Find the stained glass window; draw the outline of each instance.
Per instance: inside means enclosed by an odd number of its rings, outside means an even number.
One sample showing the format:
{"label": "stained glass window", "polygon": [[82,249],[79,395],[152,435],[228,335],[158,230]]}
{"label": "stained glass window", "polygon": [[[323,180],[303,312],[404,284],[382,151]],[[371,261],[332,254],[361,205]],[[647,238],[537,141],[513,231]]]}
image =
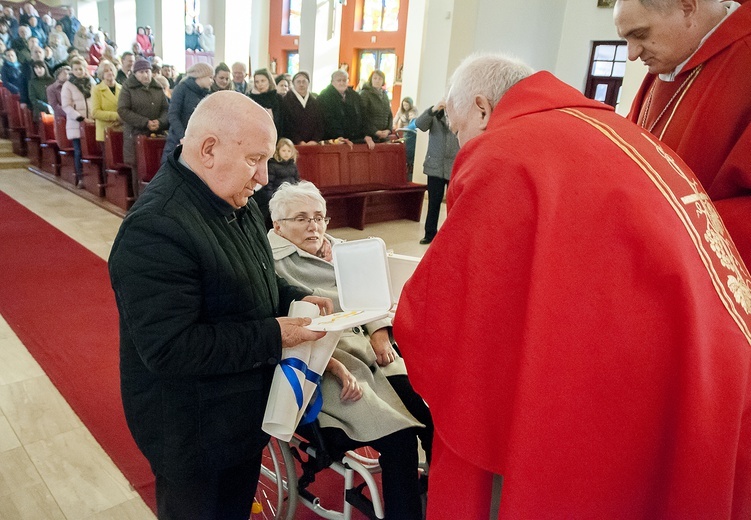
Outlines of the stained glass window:
{"label": "stained glass window", "polygon": [[363,0],[363,12],[361,30],[366,32],[383,31],[398,31],[398,19],[400,3],[399,0]]}
{"label": "stained glass window", "polygon": [[299,52],[287,52],[287,73],[292,75],[296,74],[299,70]]}
{"label": "stained glass window", "polygon": [[286,34],[291,35],[300,35],[301,21],[302,0],[288,0],[288,14],[286,26]]}
{"label": "stained glass window", "polygon": [[369,79],[371,73],[377,69],[383,72],[386,78],[386,88],[391,100],[397,69],[397,60],[396,55],[393,50],[362,50],[359,56],[359,86]]}

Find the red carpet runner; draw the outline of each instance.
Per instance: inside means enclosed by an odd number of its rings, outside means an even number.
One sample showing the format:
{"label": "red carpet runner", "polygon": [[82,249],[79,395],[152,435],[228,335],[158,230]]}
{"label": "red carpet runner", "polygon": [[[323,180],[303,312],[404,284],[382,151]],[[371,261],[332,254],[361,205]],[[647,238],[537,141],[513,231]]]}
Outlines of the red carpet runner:
{"label": "red carpet runner", "polygon": [[[155,511],[154,478],[147,462],[135,445],[126,424],[120,398],[118,314],[105,261],[0,191],[0,313],[92,434],[148,505]],[[325,472],[319,475],[313,489],[328,499],[323,502],[330,507],[341,507],[342,478]],[[321,518],[301,505],[295,516],[298,520]],[[365,518],[355,511],[352,518]]]}
{"label": "red carpet runner", "polygon": [[26,347],[92,434],[149,506],[155,508],[154,479],[148,464],[135,445],[126,424],[121,404],[119,384],[119,362],[118,315],[109,279],[106,262],[4,194],[0,191],[0,312]]}

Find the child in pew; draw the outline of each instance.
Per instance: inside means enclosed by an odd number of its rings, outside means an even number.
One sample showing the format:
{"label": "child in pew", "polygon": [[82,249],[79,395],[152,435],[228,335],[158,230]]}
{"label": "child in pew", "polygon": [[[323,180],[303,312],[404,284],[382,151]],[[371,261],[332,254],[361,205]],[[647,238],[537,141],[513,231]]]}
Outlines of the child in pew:
{"label": "child in pew", "polygon": [[286,138],[280,138],[277,144],[276,149],[273,157],[268,160],[268,182],[266,186],[259,186],[255,191],[253,197],[262,213],[267,229],[272,229],[273,225],[270,217],[269,208],[269,202],[272,196],[282,183],[287,182],[295,184],[300,182],[300,176],[296,164],[298,153],[292,141]]}

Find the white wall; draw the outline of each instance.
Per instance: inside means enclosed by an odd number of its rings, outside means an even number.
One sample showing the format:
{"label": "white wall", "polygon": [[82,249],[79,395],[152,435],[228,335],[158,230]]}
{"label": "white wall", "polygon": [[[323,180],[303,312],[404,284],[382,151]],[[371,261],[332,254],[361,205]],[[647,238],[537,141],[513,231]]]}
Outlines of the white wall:
{"label": "white wall", "polygon": [[553,71],[559,78],[582,92],[585,86],[592,41],[619,40],[613,21],[613,9],[607,8],[598,8],[595,1],[569,0],[562,26],[562,33],[555,67]]}
{"label": "white wall", "polygon": [[621,98],[620,103],[617,109],[618,113],[626,116],[630,110],[632,102],[647,72],[646,66],[639,60],[634,62],[627,62],[625,75],[622,87]]}
{"label": "white wall", "polygon": [[341,3],[337,0],[318,0],[315,35],[315,55],[314,66],[312,70],[312,81],[311,90],[318,93],[329,84],[331,73],[339,68],[339,56],[341,36]]}
{"label": "white wall", "polygon": [[[474,39],[474,51],[500,52],[515,56],[537,70],[555,70],[558,54],[558,50],[566,8],[567,0],[528,0],[522,2],[518,0],[480,0]],[[569,0],[578,3],[593,2],[596,0]]]}
{"label": "white wall", "polygon": [[[216,2],[215,18],[220,22],[214,25],[216,38],[216,49],[217,61],[223,61],[229,65],[236,62],[248,63],[250,48],[250,31],[252,15],[252,4],[247,0],[225,0]],[[222,27],[224,23],[224,30],[217,30],[217,26]]]}
{"label": "white wall", "polygon": [[136,21],[136,5],[134,0],[113,0],[113,14],[112,19],[114,23],[114,38],[117,44],[119,53],[121,54],[126,51],[130,51],[136,35],[135,30],[137,26]]}
{"label": "white wall", "polygon": [[183,0],[154,0],[154,14],[158,30],[154,28],[155,36],[155,51],[162,59],[165,64],[173,65],[178,72],[185,72],[185,47],[184,43],[185,31],[184,17],[174,15],[175,12],[181,12],[181,6],[184,10]]}
{"label": "white wall", "polygon": [[88,0],[86,1],[79,1],[76,13],[77,18],[81,21],[82,25],[88,26],[93,25],[95,30],[98,29],[99,23],[99,9],[96,0]]}
{"label": "white wall", "polygon": [[[420,112],[435,104],[445,95],[446,84],[451,73],[449,69],[448,58],[451,53],[452,44],[459,44],[459,40],[472,41],[464,35],[452,34],[453,19],[458,10],[455,8],[470,10],[477,5],[475,1],[447,0],[427,0],[424,4],[426,10],[422,16],[422,39],[417,49],[413,49],[409,52],[420,54],[419,65],[409,65],[405,55],[405,80],[408,80],[407,67],[418,69],[419,81],[409,80],[408,85],[417,90],[412,92],[416,104]],[[413,182],[427,183],[422,168],[427,148],[427,134],[418,130],[416,145]],[[402,91],[407,96],[404,84]],[[413,15],[412,8],[408,14]]]}
{"label": "white wall", "polygon": [[114,24],[112,19],[114,14],[111,8],[111,0],[98,0],[98,10],[99,26],[112,37],[114,37],[113,30]]}
{"label": "white wall", "polygon": [[252,15],[250,35],[250,58],[253,70],[269,67],[269,24],[270,8],[268,0],[252,0]]}
{"label": "white wall", "polygon": [[[158,3],[153,0],[136,0],[136,13],[137,27],[141,26],[151,26],[154,33],[156,33],[156,4]],[[137,28],[134,32],[134,40],[137,33]]]}

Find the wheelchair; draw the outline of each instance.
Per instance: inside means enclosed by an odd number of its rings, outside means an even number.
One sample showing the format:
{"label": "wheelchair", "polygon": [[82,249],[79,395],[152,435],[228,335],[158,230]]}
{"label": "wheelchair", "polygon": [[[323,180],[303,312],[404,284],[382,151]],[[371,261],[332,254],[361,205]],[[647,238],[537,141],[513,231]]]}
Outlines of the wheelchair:
{"label": "wheelchair", "polygon": [[[322,518],[334,520],[351,520],[354,508],[371,520],[384,519],[384,509],[378,486],[374,476],[381,472],[377,452],[371,448],[365,447],[339,454],[331,453],[325,449],[319,427],[312,427],[314,442],[309,442],[296,434],[289,443],[272,438],[264,450],[260,475],[250,520],[293,520],[298,506],[303,505]],[[307,488],[315,479],[315,475],[325,469],[331,469],[343,478],[344,484],[341,504],[336,505],[337,509],[330,509],[324,506],[321,499]],[[302,473],[298,478],[296,462],[301,466]]]}

